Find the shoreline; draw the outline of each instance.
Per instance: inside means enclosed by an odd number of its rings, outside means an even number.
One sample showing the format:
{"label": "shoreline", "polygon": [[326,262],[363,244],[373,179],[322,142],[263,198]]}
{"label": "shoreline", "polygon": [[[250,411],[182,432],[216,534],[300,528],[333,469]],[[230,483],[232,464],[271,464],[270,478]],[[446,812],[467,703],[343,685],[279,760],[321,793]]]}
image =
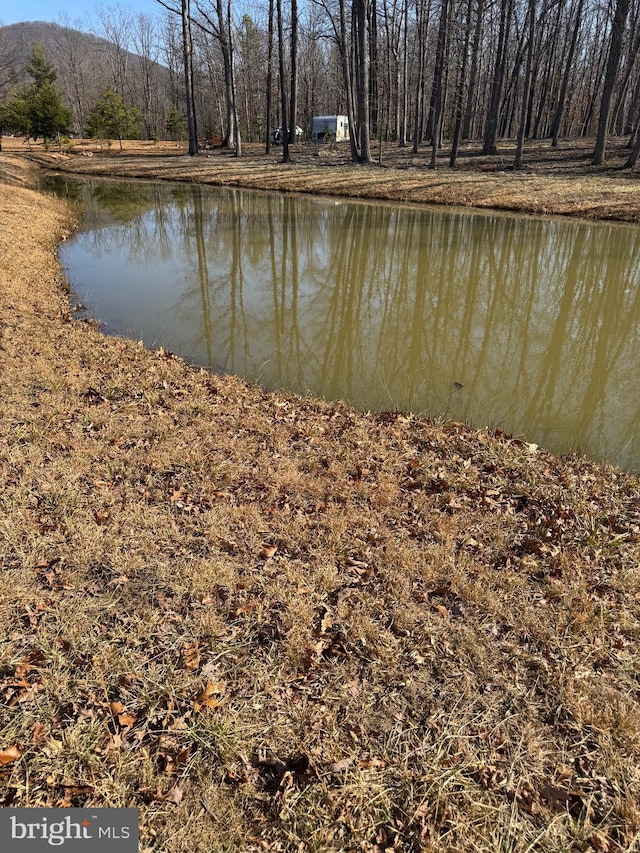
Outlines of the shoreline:
{"label": "shoreline", "polygon": [[[608,167],[591,167],[585,163],[586,141],[558,154],[546,143],[529,144],[530,164],[518,171],[499,167],[507,157],[483,157],[470,145],[465,164],[455,171],[444,167],[433,170],[426,168],[427,155],[423,152],[416,155],[387,146],[383,165],[354,166],[348,161],[344,150],[333,151],[311,146],[297,146],[292,149],[293,163],[281,164],[276,150],[267,156],[258,144],[249,145],[241,158],[236,159],[228,152],[220,150],[204,152],[191,158],[178,151],[157,145],[137,148],[134,142],[121,153],[99,153],[88,141],[77,141],[73,153],[35,151],[22,154],[42,167],[72,175],[151,180],[172,180],[220,186],[318,194],[326,196],[405,203],[444,205],[547,216],[563,216],[631,223],[640,223],[640,172],[619,169],[626,149],[621,144],[612,149]],[[13,149],[20,150],[18,140]]]}

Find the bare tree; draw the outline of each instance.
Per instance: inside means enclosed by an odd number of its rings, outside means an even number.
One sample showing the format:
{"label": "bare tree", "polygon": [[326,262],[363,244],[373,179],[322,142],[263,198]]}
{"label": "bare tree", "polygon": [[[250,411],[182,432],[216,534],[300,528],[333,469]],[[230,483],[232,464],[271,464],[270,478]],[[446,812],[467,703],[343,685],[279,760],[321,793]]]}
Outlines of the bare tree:
{"label": "bare tree", "polygon": [[287,130],[287,98],[285,68],[285,57],[283,24],[282,5],[282,0],[276,0],[276,10],[278,41],[279,71],[280,102],[281,104],[281,137],[283,148],[283,153],[282,162],[286,163],[290,162],[289,148],[289,136]]}
{"label": "bare tree", "polygon": [[59,77],[61,89],[66,100],[73,110],[76,126],[84,130],[90,109],[100,93],[97,84],[98,70],[90,53],[90,44],[79,29],[71,23],[79,24],[81,22],[72,22],[68,15],[62,14],[60,18],[60,26],[54,31],[54,35],[61,73]]}
{"label": "bare tree", "polygon": [[352,69],[352,35],[347,26],[347,13],[346,0],[337,0],[337,7],[329,0],[313,0],[326,14],[329,26],[329,36],[337,48],[340,64],[346,112],[350,131],[349,137],[351,158],[354,163],[360,162],[359,140],[357,134],[357,127],[355,115],[354,92],[354,77]]}
{"label": "bare tree", "polygon": [[460,138],[462,128],[464,93],[465,89],[469,48],[472,20],[473,0],[467,0],[467,13],[464,31],[464,37],[462,51],[462,61],[455,101],[455,117],[454,134],[453,138],[449,164],[450,168],[455,168]]}
{"label": "bare tree", "polygon": [[150,138],[153,134],[158,134],[159,91],[158,66],[159,51],[154,21],[149,15],[139,14],[133,21],[132,26],[133,30],[132,44],[138,57],[135,80],[140,88],[140,96],[137,104],[141,109],[144,119],[146,137]]}
{"label": "bare tree", "polygon": [[476,17],[471,57],[471,63],[466,105],[462,130],[462,138],[467,139],[471,136],[474,117],[475,115],[475,100],[478,83],[478,73],[479,69],[481,40],[484,18],[485,4],[485,0],[477,0]]}
{"label": "bare tree", "polygon": [[242,152],[241,140],[237,109],[234,58],[234,39],[232,23],[231,0],[227,0],[226,9],[223,0],[215,0],[215,6],[211,5],[206,8],[196,0],[195,4],[199,14],[199,18],[194,18],[194,23],[204,32],[214,37],[219,44],[223,59],[226,114],[226,122],[224,140],[224,144],[234,148],[235,156],[240,156]]}
{"label": "bare tree", "polygon": [[430,167],[435,169],[437,160],[437,153],[440,143],[443,110],[444,90],[444,79],[446,70],[447,58],[450,0],[442,0],[438,33],[435,64],[430,109],[430,117],[431,151]]}
{"label": "bare tree", "polygon": [[514,164],[514,168],[519,169],[522,167],[523,147],[527,123],[528,112],[530,107],[529,94],[532,82],[532,73],[536,10],[535,6],[536,0],[529,0],[527,20],[528,24],[528,34],[527,53],[524,89],[522,96],[520,122],[519,126],[515,159]]}
{"label": "bare tree", "polygon": [[496,143],[497,139],[499,113],[506,66],[508,39],[514,7],[514,0],[500,0],[500,19],[498,41],[492,81],[490,99],[486,119],[483,144],[483,154],[493,154],[497,153]]}
{"label": "bare tree", "polygon": [[98,35],[104,39],[103,48],[103,59],[104,63],[102,77],[104,84],[112,86],[123,99],[129,96],[128,85],[130,53],[129,49],[132,37],[132,17],[130,11],[117,3],[115,6],[102,6],[98,12]]}
{"label": "bare tree", "polygon": [[185,95],[189,141],[188,154],[195,157],[198,153],[198,143],[193,74],[193,43],[191,27],[190,0],[181,0],[182,45],[183,55]]}
{"label": "bare tree", "polygon": [[622,50],[625,26],[630,5],[630,0],[616,0],[616,3],[612,25],[610,42],[601,103],[597,137],[592,161],[592,165],[600,165],[604,163],[611,104]]}
{"label": "bare tree", "polygon": [[416,79],[413,132],[413,154],[417,153],[423,130],[423,118],[425,94],[425,81],[426,47],[428,36],[431,7],[431,0],[427,0],[426,6],[424,0],[416,0],[417,60],[417,75]]}
{"label": "bare tree", "polygon": [[369,26],[369,6],[370,0],[353,0],[355,31],[356,75],[357,107],[357,131],[359,146],[358,163],[371,163],[370,140],[370,104],[369,97],[370,75]]}
{"label": "bare tree", "polygon": [[274,25],[274,0],[269,0],[268,21],[268,42],[267,65],[266,90],[266,120],[265,124],[266,130],[266,154],[270,153],[271,145],[271,119],[272,103],[273,81],[273,47]]}
{"label": "bare tree", "polygon": [[573,63],[579,34],[582,23],[582,15],[584,4],[584,0],[578,0],[569,48],[566,59],[565,69],[562,79],[556,110],[554,114],[551,130],[552,146],[557,147],[560,128],[564,110],[570,77],[573,67]]}
{"label": "bare tree", "polygon": [[[290,68],[291,72],[290,85],[290,98],[288,130],[289,142],[292,144],[296,142],[297,118],[298,92],[298,7],[297,0],[291,0],[291,24],[290,47]],[[283,133],[287,131],[283,129]]]}

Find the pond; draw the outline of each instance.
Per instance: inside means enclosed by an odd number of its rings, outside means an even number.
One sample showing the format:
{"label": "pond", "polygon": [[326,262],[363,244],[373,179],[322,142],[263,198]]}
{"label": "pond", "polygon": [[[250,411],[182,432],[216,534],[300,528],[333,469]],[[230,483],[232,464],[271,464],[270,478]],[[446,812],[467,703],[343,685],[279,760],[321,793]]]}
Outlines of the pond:
{"label": "pond", "polygon": [[639,375],[640,297],[640,229],[634,226],[373,203],[175,184],[58,181],[57,189],[82,199],[86,213],[81,230],[61,247],[61,260],[76,295],[108,333],[130,336],[214,371],[238,374],[272,389],[282,387],[331,399],[343,399],[364,410],[400,410],[498,428],[559,453],[575,450],[640,471],[640,380]]}

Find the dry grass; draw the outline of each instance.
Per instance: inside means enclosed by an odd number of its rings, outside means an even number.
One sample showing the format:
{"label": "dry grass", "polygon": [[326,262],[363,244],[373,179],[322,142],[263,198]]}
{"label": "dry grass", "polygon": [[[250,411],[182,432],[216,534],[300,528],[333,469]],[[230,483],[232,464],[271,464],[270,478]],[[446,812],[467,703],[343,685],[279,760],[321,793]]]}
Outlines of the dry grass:
{"label": "dry grass", "polygon": [[[390,200],[398,202],[445,204],[589,218],[640,222],[640,171],[621,170],[629,151],[620,141],[609,144],[607,167],[591,167],[592,140],[564,142],[555,150],[548,141],[526,143],[524,169],[513,172],[514,144],[503,142],[499,156],[483,157],[477,144],[463,145],[457,170],[447,169],[449,151],[444,148],[437,171],[427,168],[431,153],[427,149],[414,156],[410,150],[385,145],[382,166],[352,166],[347,145],[330,147],[307,144],[292,147],[292,164],[283,165],[278,147],[267,156],[262,145],[245,145],[242,158],[235,158],[226,150],[205,151],[197,158],[185,157],[185,147],[175,143],[125,142],[122,153],[115,142],[110,149],[91,140],[75,140],[70,150],[46,152],[36,145],[31,156],[40,163],[60,171],[82,174],[165,180],[195,181],[200,183]],[[13,139],[3,141],[4,149],[24,153],[27,146],[20,140]]]}
{"label": "dry grass", "polygon": [[640,544],[640,485],[635,477],[579,459],[559,459],[511,437],[389,414],[366,416],[341,405],[264,392],[237,379],[196,372],[165,353],[110,337],[71,317],[53,248],[76,216],[70,206],[25,188],[34,176],[25,162],[1,154],[2,175],[11,166],[13,187],[0,183],[0,406],[0,622],[2,629],[0,780],[3,805],[139,806],[143,849],[167,851],[569,851],[636,851],[640,838]]}

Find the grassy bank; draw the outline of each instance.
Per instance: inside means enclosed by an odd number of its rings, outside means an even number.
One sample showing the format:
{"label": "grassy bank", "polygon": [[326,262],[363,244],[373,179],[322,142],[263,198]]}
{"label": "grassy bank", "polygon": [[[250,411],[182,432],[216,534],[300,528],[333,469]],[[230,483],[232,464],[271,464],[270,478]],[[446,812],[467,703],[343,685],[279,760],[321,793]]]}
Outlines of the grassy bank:
{"label": "grassy bank", "polygon": [[638,479],[580,459],[561,459],[508,436],[390,414],[364,416],[342,405],[265,392],[239,380],[195,371],[164,352],[110,337],[72,318],[54,248],[73,225],[73,208],[32,191],[33,166],[0,154],[0,408],[0,536],[2,669],[0,675],[0,793],[4,806],[137,806],[144,850],[185,851],[632,851],[640,846],[640,520]]}
{"label": "grassy bank", "polygon": [[[607,165],[597,168],[590,165],[593,140],[567,141],[555,150],[548,141],[526,143],[524,169],[513,171],[514,144],[504,143],[498,156],[483,156],[477,143],[464,144],[456,170],[447,169],[448,152],[444,148],[437,170],[428,169],[430,150],[424,149],[414,156],[410,148],[402,149],[390,144],[383,147],[382,165],[355,166],[350,163],[348,146],[297,145],[291,148],[292,163],[283,165],[279,147],[266,156],[262,144],[245,145],[241,159],[224,150],[202,151],[199,157],[185,157],[185,147],[174,143],[126,142],[121,153],[116,144],[109,149],[93,140],[75,140],[69,150],[45,152],[36,145],[30,156],[40,163],[60,171],[84,175],[196,182],[206,184],[311,193],[400,202],[443,204],[534,213],[640,222],[640,171],[622,169],[630,151],[620,142],[609,144]],[[3,149],[26,153],[22,139],[3,140]]]}

